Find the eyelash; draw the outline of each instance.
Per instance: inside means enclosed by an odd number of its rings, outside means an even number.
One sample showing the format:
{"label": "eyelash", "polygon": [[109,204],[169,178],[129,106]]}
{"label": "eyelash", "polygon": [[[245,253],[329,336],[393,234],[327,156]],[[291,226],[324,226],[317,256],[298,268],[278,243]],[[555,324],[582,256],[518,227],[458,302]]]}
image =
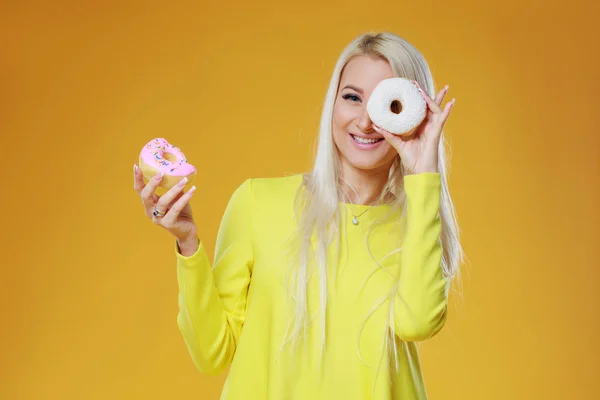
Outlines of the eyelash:
{"label": "eyelash", "polygon": [[360,99],[359,97],[353,94],[346,94],[342,96],[343,99],[347,99],[351,97],[356,97],[354,98]]}

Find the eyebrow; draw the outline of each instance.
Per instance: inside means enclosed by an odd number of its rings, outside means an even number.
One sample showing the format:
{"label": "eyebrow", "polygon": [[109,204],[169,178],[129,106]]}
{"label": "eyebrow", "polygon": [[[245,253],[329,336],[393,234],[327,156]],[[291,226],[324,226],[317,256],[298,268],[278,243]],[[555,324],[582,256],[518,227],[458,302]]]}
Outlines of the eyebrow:
{"label": "eyebrow", "polygon": [[352,85],[347,85],[341,90],[348,88],[352,89],[362,94],[363,92],[363,90]]}

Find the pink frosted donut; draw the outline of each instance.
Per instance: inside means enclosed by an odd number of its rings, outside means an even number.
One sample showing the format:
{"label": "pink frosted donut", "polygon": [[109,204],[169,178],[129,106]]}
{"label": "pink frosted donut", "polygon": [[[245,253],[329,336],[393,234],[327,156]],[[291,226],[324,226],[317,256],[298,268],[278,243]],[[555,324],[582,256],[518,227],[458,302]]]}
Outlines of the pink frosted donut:
{"label": "pink frosted donut", "polygon": [[184,191],[193,184],[197,171],[195,167],[187,162],[186,157],[180,149],[171,144],[165,138],[156,138],[147,143],[142,149],[139,158],[139,166],[142,171],[145,183],[161,171],[164,173],[163,178],[155,192],[158,196],[163,194],[185,177],[188,179]]}

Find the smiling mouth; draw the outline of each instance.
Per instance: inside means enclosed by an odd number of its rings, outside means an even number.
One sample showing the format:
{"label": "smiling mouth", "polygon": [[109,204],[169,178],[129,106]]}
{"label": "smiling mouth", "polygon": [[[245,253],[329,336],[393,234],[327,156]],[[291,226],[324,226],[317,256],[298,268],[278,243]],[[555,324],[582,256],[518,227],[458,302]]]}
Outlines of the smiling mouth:
{"label": "smiling mouth", "polygon": [[351,134],[350,134],[355,142],[361,144],[375,144],[385,139],[383,138],[365,138]]}

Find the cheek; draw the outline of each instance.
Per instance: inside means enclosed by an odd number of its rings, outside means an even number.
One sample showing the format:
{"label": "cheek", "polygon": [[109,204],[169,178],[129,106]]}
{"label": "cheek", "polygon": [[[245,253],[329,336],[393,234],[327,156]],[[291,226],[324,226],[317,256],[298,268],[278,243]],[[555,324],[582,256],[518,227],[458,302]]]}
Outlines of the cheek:
{"label": "cheek", "polygon": [[332,118],[332,131],[334,142],[339,146],[341,138],[343,134],[344,130],[344,122],[343,113],[340,106],[336,104],[334,107]]}
{"label": "cheek", "polygon": [[354,117],[351,109],[340,102],[337,102],[334,107],[333,114],[333,124],[339,128],[344,128],[352,121]]}

